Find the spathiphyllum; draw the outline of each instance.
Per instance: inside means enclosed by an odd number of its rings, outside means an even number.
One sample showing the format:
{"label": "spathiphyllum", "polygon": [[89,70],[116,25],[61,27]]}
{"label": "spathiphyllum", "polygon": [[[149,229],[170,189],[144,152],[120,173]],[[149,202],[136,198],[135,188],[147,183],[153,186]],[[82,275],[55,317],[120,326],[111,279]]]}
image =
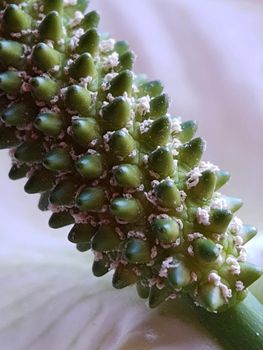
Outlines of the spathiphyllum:
{"label": "spathiphyllum", "polygon": [[48,225],[55,228],[71,225],[68,238],[82,252],[91,249],[94,255],[92,271],[95,276],[102,276],[114,269],[112,285],[119,289],[135,284],[140,297],[148,299],[149,306],[153,308],[170,298],[189,296],[201,318],[214,327],[213,331],[220,333],[228,349],[263,349],[262,305],[247,295],[247,289],[262,273],[260,269],[246,261],[245,244],[256,235],[256,228],[242,223],[235,213],[243,205],[241,200],[221,194],[221,188],[229,179],[229,173],[202,159],[206,143],[202,138],[194,136],[197,128],[196,121],[184,121],[169,114],[169,98],[163,91],[160,80],[149,81],[132,71],[135,56],[125,41],[117,41],[98,31],[99,13],[85,11],[87,4],[85,0],[63,0],[29,1],[0,1],[1,16],[0,23],[0,83],[1,95],[0,148],[9,148],[13,164],[8,176],[14,180],[26,177],[25,192],[40,193],[39,209],[52,211]]}

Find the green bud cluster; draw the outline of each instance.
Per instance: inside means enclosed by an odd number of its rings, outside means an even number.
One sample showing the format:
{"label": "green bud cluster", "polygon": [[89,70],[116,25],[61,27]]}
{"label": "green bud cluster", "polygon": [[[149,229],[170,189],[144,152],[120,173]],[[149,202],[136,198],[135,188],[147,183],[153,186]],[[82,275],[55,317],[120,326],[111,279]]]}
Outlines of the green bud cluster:
{"label": "green bud cluster", "polygon": [[213,312],[222,311],[241,301],[246,295],[247,287],[262,274],[257,267],[246,262],[245,244],[256,234],[256,228],[244,224],[234,215],[243,203],[238,199],[224,196],[217,191],[229,180],[229,174],[209,162],[200,161],[206,145],[201,137],[193,138],[198,125],[193,121],[184,122],[168,113],[169,99],[159,80],[150,81],[133,73],[132,68],[135,56],[126,42],[114,40],[98,31],[99,14],[94,11],[85,14],[86,1],[38,0],[20,1],[0,1],[0,83],[1,97],[0,148],[11,148],[12,166],[9,175],[12,180],[28,177],[24,190],[28,193],[41,193],[39,209],[53,211],[48,224],[54,228],[72,225],[68,238],[81,252],[91,249],[94,254],[93,272],[95,276],[101,276],[114,269],[113,286],[119,289],[136,283],[138,294],[143,298],[148,298],[150,307],[155,307],[168,298],[172,298],[183,293],[190,295],[196,303]]}

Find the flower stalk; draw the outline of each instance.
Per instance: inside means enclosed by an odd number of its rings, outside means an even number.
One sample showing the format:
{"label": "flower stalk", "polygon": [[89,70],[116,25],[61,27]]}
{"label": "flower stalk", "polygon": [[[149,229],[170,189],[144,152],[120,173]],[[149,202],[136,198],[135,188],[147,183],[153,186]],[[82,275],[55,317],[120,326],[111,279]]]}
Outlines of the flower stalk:
{"label": "flower stalk", "polygon": [[224,312],[216,314],[210,313],[202,309],[191,304],[191,307],[193,311],[197,316],[201,324],[206,327],[222,346],[225,350],[234,350],[238,349],[247,350],[251,349],[255,350],[259,350],[263,349],[263,305],[253,294],[249,292],[246,298],[240,303],[232,308],[229,309]]}

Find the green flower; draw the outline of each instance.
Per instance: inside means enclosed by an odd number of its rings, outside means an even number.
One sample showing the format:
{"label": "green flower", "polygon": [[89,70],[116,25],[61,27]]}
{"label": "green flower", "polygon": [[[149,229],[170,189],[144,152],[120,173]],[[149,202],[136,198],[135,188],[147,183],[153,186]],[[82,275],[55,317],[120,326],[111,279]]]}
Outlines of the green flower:
{"label": "green flower", "polygon": [[3,38],[0,43],[2,104],[2,119],[0,127],[0,148],[12,148],[12,167],[9,174],[11,180],[29,176],[24,189],[29,193],[41,193],[39,209],[54,211],[49,220],[50,227],[57,228],[74,224],[69,234],[69,238],[81,252],[92,248],[94,255],[92,270],[95,276],[102,276],[111,270],[115,270],[112,280],[113,286],[119,289],[136,283],[139,296],[148,298],[150,307],[154,307],[171,298],[188,295],[199,305],[211,312],[223,311],[245,299],[247,289],[262,273],[259,268],[246,262],[245,244],[256,234],[255,228],[244,224],[234,213],[243,205],[239,199],[223,196],[218,190],[228,181],[229,175],[213,164],[201,160],[205,145],[203,138],[195,137],[196,123],[192,121],[184,122],[168,113],[169,99],[159,81],[150,81],[132,73],[134,55],[125,42],[117,42],[111,38],[100,34],[97,29],[99,17],[95,11],[82,16],[85,2],[80,1],[64,10],[61,1],[28,2],[20,5],[1,3],[3,13],[1,30]]}

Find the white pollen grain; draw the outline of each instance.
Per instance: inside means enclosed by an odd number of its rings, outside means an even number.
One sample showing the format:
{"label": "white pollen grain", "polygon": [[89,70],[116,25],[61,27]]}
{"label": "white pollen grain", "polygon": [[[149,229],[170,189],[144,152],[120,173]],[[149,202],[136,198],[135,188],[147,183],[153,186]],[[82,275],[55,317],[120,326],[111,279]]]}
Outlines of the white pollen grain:
{"label": "white pollen grain", "polygon": [[104,53],[111,51],[114,49],[115,41],[114,39],[110,38],[111,39],[102,40],[100,44],[100,51]]}
{"label": "white pollen grain", "polygon": [[136,109],[137,113],[142,116],[150,112],[150,100],[151,100],[149,95],[147,95],[142,97],[138,99],[137,98]]}
{"label": "white pollen grain", "polygon": [[210,209],[209,207],[205,208],[207,207],[200,208],[202,207],[198,207],[196,214],[197,221],[198,223],[203,225],[206,226],[210,225]]}

